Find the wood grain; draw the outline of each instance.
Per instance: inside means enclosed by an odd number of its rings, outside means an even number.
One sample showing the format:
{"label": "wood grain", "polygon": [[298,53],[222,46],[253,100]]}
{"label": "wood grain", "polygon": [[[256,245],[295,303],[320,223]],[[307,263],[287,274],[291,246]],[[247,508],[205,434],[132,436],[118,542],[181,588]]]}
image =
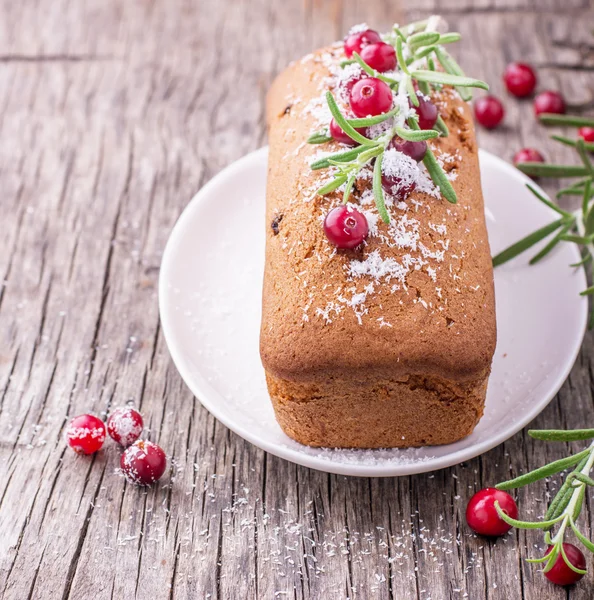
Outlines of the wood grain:
{"label": "wood grain", "polygon": [[[219,424],[193,399],[171,363],[159,325],[156,290],[161,253],[176,218],[196,190],[225,165],[265,143],[263,116],[265,93],[275,74],[292,59],[341,36],[351,24],[363,21],[381,29],[393,22],[440,12],[465,36],[457,54],[467,71],[492,83],[495,94],[504,95],[500,75],[508,60],[523,59],[538,66],[542,87],[563,88],[574,112],[594,110],[594,9],[586,0],[500,0],[421,0],[414,2],[315,0],[172,0],[132,1],[4,0],[0,3],[0,186],[0,594],[5,599],[242,598],[523,599],[591,598],[592,574],[574,590],[553,589],[525,558],[537,552],[538,533],[514,534],[494,543],[470,535],[464,523],[465,501],[474,490],[563,455],[567,448],[529,441],[524,432],[478,459],[432,474],[395,479],[373,480],[341,477],[301,468],[258,450]],[[67,417],[90,411],[102,414],[130,400],[142,409],[151,437],[173,457],[165,483],[148,490],[131,487],[114,473],[120,457],[112,445],[91,459],[67,452],[62,437]],[[532,424],[536,427],[583,426],[594,421],[592,397],[594,342],[589,334],[571,375],[551,405]],[[548,141],[549,131],[534,125],[529,102],[507,102],[506,127],[493,133],[480,132],[481,145],[507,159],[523,144],[543,148],[550,159],[570,159],[570,151]],[[518,492],[523,514],[540,514],[545,490],[556,485],[553,481]],[[584,518],[593,527],[589,505]]]}

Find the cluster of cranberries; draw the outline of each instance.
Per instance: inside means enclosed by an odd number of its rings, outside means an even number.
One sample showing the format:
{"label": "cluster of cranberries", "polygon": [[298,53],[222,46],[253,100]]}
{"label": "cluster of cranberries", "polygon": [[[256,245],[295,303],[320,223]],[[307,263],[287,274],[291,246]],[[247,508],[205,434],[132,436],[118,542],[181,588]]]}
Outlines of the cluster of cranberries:
{"label": "cluster of cranberries", "polygon": [[[518,519],[518,509],[515,501],[508,493],[494,488],[486,488],[474,494],[468,503],[466,511],[466,520],[471,529],[478,534],[491,537],[501,536],[507,533],[512,527],[499,516],[494,503],[498,502],[501,509],[504,513],[513,519]],[[560,554],[553,566],[545,575],[552,583],[563,586],[575,583],[581,579],[583,575],[572,570],[566,563]],[[586,563],[584,555],[579,548],[569,543],[563,543],[563,549],[568,559],[574,567],[585,571]],[[547,555],[553,550],[551,545],[546,552]]]}
{"label": "cluster of cranberries", "polygon": [[[361,118],[383,114],[391,110],[393,103],[393,94],[389,86],[380,79],[362,74],[360,79],[347,81],[344,91],[349,100],[349,108],[355,117]],[[329,241],[339,248],[348,249],[356,248],[366,239],[369,229],[365,216],[353,207],[341,206],[331,210],[327,215],[324,224],[324,230]],[[369,29],[349,33],[344,42],[344,53],[350,59],[356,51],[370,67],[379,72],[391,71],[397,67],[397,58],[393,46],[382,41],[379,32]],[[420,129],[432,129],[435,125],[439,114],[436,105],[419,96],[419,106],[415,107],[418,117],[418,121]],[[394,138],[387,148],[393,148],[418,162],[423,159],[427,150],[427,142],[410,142]],[[415,185],[404,185],[398,176],[384,174],[382,178],[383,187],[402,200],[413,191]],[[349,145],[356,145],[355,141],[348,136],[333,119],[330,124],[329,131],[332,138],[338,142]],[[356,130],[363,135],[366,135],[366,128]]]}
{"label": "cluster of cranberries", "polygon": [[[517,98],[524,98],[532,96],[536,88],[537,78],[535,71],[529,64],[515,62],[508,65],[504,72],[503,79],[508,92]],[[492,129],[496,127],[502,122],[505,112],[502,102],[496,97],[492,95],[488,95],[477,100],[474,105],[475,117],[482,126],[488,129]],[[559,92],[547,90],[536,95],[533,102],[533,108],[536,116],[544,113],[563,114],[567,111],[563,96]],[[544,162],[544,158],[541,153],[532,148],[524,148],[517,152],[512,159],[514,164],[526,162]],[[578,135],[588,142],[594,142],[594,127],[583,127],[578,130]]]}
{"label": "cluster of cranberries", "polygon": [[106,433],[125,449],[121,456],[120,461],[121,470],[129,482],[140,485],[149,485],[157,481],[165,472],[167,461],[164,451],[157,445],[149,441],[139,440],[144,425],[141,413],[130,407],[121,407],[114,410],[110,415],[106,424],[96,416],[89,414],[77,416],[70,421],[65,433],[66,440],[72,449],[79,454],[87,455],[92,454],[101,449],[106,438]]}

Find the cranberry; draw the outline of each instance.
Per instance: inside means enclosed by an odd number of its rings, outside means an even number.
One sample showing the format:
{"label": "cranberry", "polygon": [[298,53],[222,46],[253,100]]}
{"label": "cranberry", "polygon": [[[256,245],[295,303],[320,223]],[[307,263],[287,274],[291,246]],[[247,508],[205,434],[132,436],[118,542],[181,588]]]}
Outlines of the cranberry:
{"label": "cranberry", "polygon": [[566,111],[565,101],[560,93],[553,91],[544,91],[537,95],[534,100],[534,111],[537,116],[543,113],[547,113],[564,114]]}
{"label": "cranberry", "polygon": [[393,137],[388,146],[389,148],[393,148],[398,151],[408,156],[417,162],[422,161],[427,151],[427,143],[424,141],[419,141],[415,142],[411,141],[403,141]]}
{"label": "cranberry", "polygon": [[545,160],[541,153],[536,150],[532,148],[523,148],[514,154],[513,161],[514,165],[517,165],[518,163],[531,162],[545,162]]}
{"label": "cranberry", "polygon": [[351,58],[354,52],[361,53],[362,49],[368,45],[381,42],[381,37],[379,33],[374,30],[368,29],[348,34],[344,42],[344,51],[347,58]]}
{"label": "cranberry", "polygon": [[393,46],[384,42],[379,42],[367,45],[361,49],[360,56],[371,68],[379,72],[389,71],[395,69],[397,64],[396,52]]}
{"label": "cranberry", "polygon": [[585,127],[580,127],[578,130],[578,135],[586,142],[590,143],[594,143],[594,127],[584,126]]}
{"label": "cranberry", "polygon": [[503,106],[500,100],[493,96],[488,95],[480,98],[474,103],[474,110],[477,121],[483,126],[488,129],[496,128],[501,122],[505,113]]}
{"label": "cranberry", "polygon": [[[349,145],[357,145],[358,143],[348,136],[336,122],[334,118],[330,122],[329,130],[330,134],[334,140],[341,143]],[[364,128],[357,128],[356,131],[364,136],[367,130]]]}
{"label": "cranberry", "polygon": [[505,70],[503,78],[508,91],[516,97],[525,97],[531,95],[536,87],[537,79],[535,72],[528,64],[515,62],[517,63],[510,63]]}
{"label": "cranberry", "polygon": [[500,536],[508,532],[512,528],[509,524],[502,520],[497,511],[495,505],[495,501],[499,502],[500,508],[511,518],[516,519],[518,515],[518,511],[517,506],[514,500],[508,493],[492,488],[486,488],[474,494],[467,505],[466,514],[466,519],[468,524],[472,530],[481,535],[490,536]]}
{"label": "cranberry", "polygon": [[149,441],[139,440],[125,450],[121,456],[120,460],[120,464],[122,471],[129,482],[139,485],[149,485],[160,479],[166,469],[167,459],[163,450],[157,445]]}
{"label": "cranberry", "polygon": [[143,428],[143,420],[141,414],[131,407],[119,407],[113,411],[107,421],[107,430],[111,438],[121,445],[127,447],[134,443],[139,437]]}
{"label": "cranberry", "polygon": [[102,446],[106,436],[106,430],[105,425],[102,420],[93,415],[87,414],[75,417],[71,420],[65,432],[66,439],[71,448],[79,454],[92,454],[98,451]]}
{"label": "cranberry", "polygon": [[375,116],[387,112],[392,108],[393,100],[392,92],[389,86],[381,80],[373,77],[369,77],[356,82],[352,88],[350,94],[350,104],[353,111],[357,117]]}
{"label": "cranberry", "polygon": [[[582,579],[583,575],[572,570],[565,562],[560,552],[552,567],[549,571],[545,572],[545,576],[553,583],[557,585],[564,586],[573,584]],[[582,570],[586,570],[586,560],[584,555],[579,548],[570,543],[563,543],[563,548],[568,559],[573,566]],[[554,547],[550,545],[545,554],[548,555]]]}
{"label": "cranberry", "polygon": [[351,249],[361,244],[368,234],[368,224],[365,216],[360,212],[353,208],[345,206],[340,206],[331,210],[327,215],[324,222],[324,231],[329,241],[339,248]]}
{"label": "cranberry", "polygon": [[435,126],[439,114],[436,105],[430,101],[419,97],[419,106],[414,108],[417,113],[419,118],[418,122],[420,129],[426,130],[431,129]]}

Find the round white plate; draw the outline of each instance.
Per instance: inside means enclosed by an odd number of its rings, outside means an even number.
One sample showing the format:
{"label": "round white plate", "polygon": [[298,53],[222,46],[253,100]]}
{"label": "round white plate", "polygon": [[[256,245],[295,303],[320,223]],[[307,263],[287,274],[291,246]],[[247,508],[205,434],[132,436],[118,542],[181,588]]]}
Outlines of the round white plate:
{"label": "round white plate", "polygon": [[[163,255],[159,289],[160,311],[165,337],[175,364],[191,391],[214,416],[242,437],[269,452],[299,464],[334,473],[361,476],[391,476],[412,474],[443,468],[477,456],[509,438],[540,413],[565,381],[579,351],[587,320],[587,301],[578,294],[587,286],[583,270],[567,266],[580,258],[575,244],[560,244],[548,257],[533,267],[527,264],[529,256],[521,256],[495,270],[498,338],[484,416],[472,434],[455,444],[417,449],[357,450],[317,449],[304,446],[286,436],[275,421],[259,356],[259,335],[265,238],[264,213],[268,148],[261,148],[226,168],[198,192],[175,225]],[[499,158],[481,150],[480,163],[490,241],[493,254],[553,219],[554,213],[537,200],[524,186],[530,180]]]}

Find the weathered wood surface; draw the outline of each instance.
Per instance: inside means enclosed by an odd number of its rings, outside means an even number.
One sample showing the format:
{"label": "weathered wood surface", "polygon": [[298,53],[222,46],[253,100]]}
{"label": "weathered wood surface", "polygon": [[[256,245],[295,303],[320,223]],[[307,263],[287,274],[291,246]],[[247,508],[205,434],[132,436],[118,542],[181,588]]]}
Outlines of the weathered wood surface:
{"label": "weathered wood surface", "polygon": [[[379,28],[438,10],[466,37],[457,52],[468,72],[492,82],[495,93],[503,94],[500,75],[507,60],[524,59],[539,67],[542,87],[563,87],[574,111],[594,111],[594,11],[588,0],[421,0],[417,2],[314,0],[133,0],[127,1],[2,0],[0,24],[0,596],[6,599],[203,598],[285,598],[494,599],[592,598],[592,574],[570,593],[550,586],[524,558],[535,553],[539,534],[521,533],[493,543],[469,535],[462,513],[471,491],[564,454],[567,449],[529,441],[524,432],[480,458],[433,474],[386,480],[354,479],[312,471],[264,454],[220,425],[190,396],[170,360],[159,325],[156,289],[161,253],[174,221],[195,191],[222,167],[264,143],[263,100],[272,78],[288,61],[343,35],[350,25],[364,20]],[[67,416],[90,411],[102,413],[131,399],[143,410],[152,437],[173,457],[170,477],[149,491],[132,487],[114,474],[119,454],[112,444],[93,458],[79,458],[65,448],[62,436]],[[589,334],[569,379],[534,427],[582,426],[593,423],[594,338]],[[548,131],[534,125],[529,102],[508,102],[505,129],[480,135],[481,145],[508,159],[522,145],[540,146],[552,158],[569,157],[568,151],[547,141]],[[524,515],[541,513],[544,484],[518,493]]]}

